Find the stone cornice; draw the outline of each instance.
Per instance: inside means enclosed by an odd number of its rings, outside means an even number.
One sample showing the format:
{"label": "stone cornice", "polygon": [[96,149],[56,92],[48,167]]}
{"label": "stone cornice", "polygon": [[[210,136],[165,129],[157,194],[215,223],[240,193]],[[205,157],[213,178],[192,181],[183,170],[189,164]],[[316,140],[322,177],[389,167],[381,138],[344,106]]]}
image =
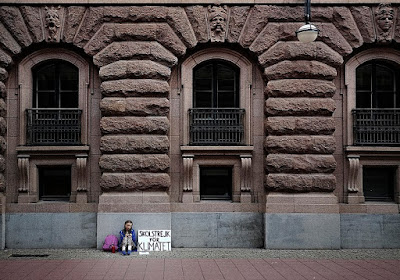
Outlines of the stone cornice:
{"label": "stone cornice", "polygon": [[[216,4],[237,5],[268,4],[278,4],[276,5],[285,4],[304,4],[304,0],[232,0],[214,0],[210,1],[204,0],[116,0],[112,1],[108,0],[67,0],[69,1],[61,0],[0,0],[0,5],[5,4],[16,4],[20,5],[37,4],[49,4],[72,5],[95,5],[102,4],[113,5],[117,4],[132,5],[189,5],[198,4],[203,5]],[[355,4],[360,5],[386,3],[390,3],[395,4],[400,2],[399,0],[362,0],[364,1],[356,0],[312,0],[312,4],[324,4],[328,5],[337,4]]]}

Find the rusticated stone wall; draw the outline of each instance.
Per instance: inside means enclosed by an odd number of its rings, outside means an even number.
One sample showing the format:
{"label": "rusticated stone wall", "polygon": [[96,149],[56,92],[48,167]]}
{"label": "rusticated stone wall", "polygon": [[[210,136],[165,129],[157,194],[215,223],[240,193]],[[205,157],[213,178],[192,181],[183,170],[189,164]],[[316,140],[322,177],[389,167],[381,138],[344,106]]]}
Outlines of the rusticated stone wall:
{"label": "rusticated stone wall", "polygon": [[[256,56],[267,81],[265,92],[265,156],[265,186],[267,190],[304,192],[309,191],[333,191],[336,186],[334,171],[336,164],[333,154],[335,150],[335,141],[333,136],[335,125],[332,115],[336,105],[332,97],[336,90],[333,80],[337,77],[337,68],[343,64],[343,59],[364,44],[389,43],[387,38],[382,40],[375,31],[375,6],[312,6],[313,22],[321,31],[317,42],[308,44],[298,43],[294,33],[303,23],[303,5],[292,6],[257,5],[253,6],[231,6],[211,10],[204,6],[165,7],[167,6],[64,6],[59,7],[31,6],[0,6],[0,153],[4,153],[6,128],[5,82],[14,57],[33,44],[44,42],[54,45],[63,42],[82,49],[91,57],[99,70],[103,98],[101,104],[101,157],[99,163],[102,172],[101,187],[104,191],[166,190],[170,188],[169,165],[169,97],[171,68],[177,66],[179,60],[191,49],[200,44],[215,40],[226,47],[233,44]],[[210,11],[222,13],[226,23],[215,38],[214,29],[210,29]],[[395,17],[390,40],[400,42],[400,14],[398,6],[393,6]],[[4,157],[0,156],[0,189],[4,189]]]}

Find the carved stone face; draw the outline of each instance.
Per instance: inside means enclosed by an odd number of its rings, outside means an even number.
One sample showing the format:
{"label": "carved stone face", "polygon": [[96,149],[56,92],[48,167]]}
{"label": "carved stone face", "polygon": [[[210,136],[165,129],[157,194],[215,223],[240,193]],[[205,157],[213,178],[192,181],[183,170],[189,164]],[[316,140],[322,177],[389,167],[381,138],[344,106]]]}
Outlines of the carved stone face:
{"label": "carved stone face", "polygon": [[221,32],[225,30],[225,18],[219,15],[218,15],[214,17],[213,17],[210,22],[210,26],[212,31]]}
{"label": "carved stone face", "polygon": [[388,32],[392,26],[393,24],[394,13],[393,9],[389,6],[381,6],[377,9],[376,14],[376,16],[377,24],[380,29],[385,32]]}
{"label": "carved stone face", "polygon": [[53,28],[58,27],[60,23],[59,15],[58,14],[56,9],[52,8],[46,10],[46,19],[45,17],[48,27]]}

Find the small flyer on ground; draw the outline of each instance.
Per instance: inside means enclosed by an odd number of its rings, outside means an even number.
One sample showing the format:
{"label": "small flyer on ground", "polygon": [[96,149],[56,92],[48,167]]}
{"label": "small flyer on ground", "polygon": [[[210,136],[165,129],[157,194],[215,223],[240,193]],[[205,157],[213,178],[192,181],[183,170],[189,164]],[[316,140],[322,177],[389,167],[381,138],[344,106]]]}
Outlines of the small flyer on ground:
{"label": "small flyer on ground", "polygon": [[138,243],[137,248],[139,253],[141,252],[164,251],[171,251],[171,230],[138,230]]}

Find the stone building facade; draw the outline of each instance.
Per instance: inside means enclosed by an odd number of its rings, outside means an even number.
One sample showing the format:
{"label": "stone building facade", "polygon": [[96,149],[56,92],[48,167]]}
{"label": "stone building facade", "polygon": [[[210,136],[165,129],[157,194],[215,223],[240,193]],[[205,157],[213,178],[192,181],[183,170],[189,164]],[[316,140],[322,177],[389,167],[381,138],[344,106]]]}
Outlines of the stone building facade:
{"label": "stone building facade", "polygon": [[2,0],[0,6],[0,184],[2,211],[2,245],[8,248],[65,248],[100,247],[107,234],[117,233],[127,218],[133,220],[134,229],[172,229],[172,247],[246,247],[269,248],[400,248],[400,91],[400,3],[373,1],[312,1],[312,23],[321,31],[315,43],[302,43],[297,40],[295,31],[304,24],[304,1],[217,1],[118,1],[108,4],[103,1],[12,1]]}

